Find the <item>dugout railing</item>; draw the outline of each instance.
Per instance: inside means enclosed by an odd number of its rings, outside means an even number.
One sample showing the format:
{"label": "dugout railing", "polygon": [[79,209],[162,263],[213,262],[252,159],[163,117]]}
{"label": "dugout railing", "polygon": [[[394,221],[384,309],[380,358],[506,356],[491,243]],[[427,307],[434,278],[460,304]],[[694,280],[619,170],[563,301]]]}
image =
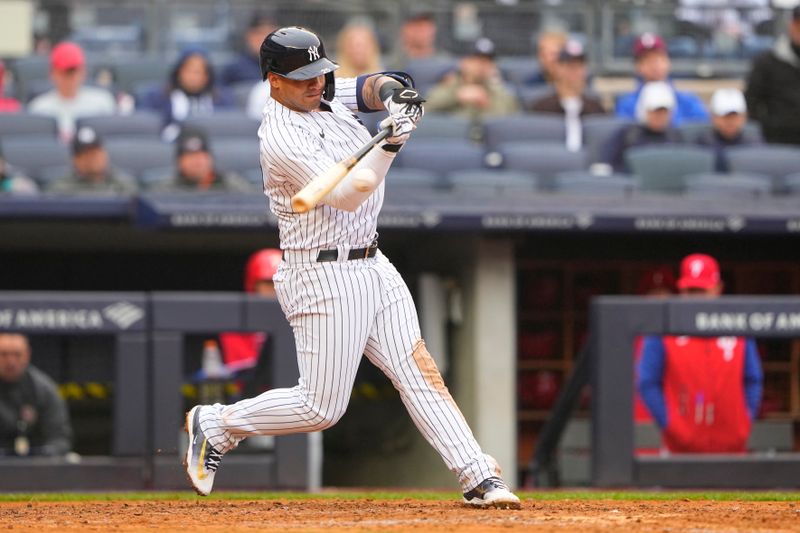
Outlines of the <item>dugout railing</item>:
{"label": "dugout railing", "polygon": [[757,488],[777,488],[800,487],[800,454],[683,454],[639,456],[635,455],[633,404],[634,370],[632,362],[632,352],[635,336],[642,334],[665,334],[707,336],[750,336],[762,338],[792,338],[800,336],[800,297],[758,297],[730,296],[711,300],[675,298],[653,300],[636,297],[609,297],[597,297],[592,303],[590,320],[591,334],[592,431],[591,474],[593,486],[614,487]]}
{"label": "dugout railing", "polygon": [[[113,338],[112,444],[110,456],[85,455],[62,458],[28,457],[0,458],[0,491],[51,490],[100,490],[175,489],[188,488],[179,453],[185,405],[181,390],[190,369],[184,368],[184,345],[188,335],[227,332],[264,332],[268,336],[271,386],[292,386],[298,379],[292,332],[276,300],[235,293],[158,293],[0,292],[0,332],[16,332],[34,336],[109,336]],[[321,482],[321,439],[317,433],[275,437],[272,448],[260,453],[231,454],[214,485],[218,488],[317,490]]]}

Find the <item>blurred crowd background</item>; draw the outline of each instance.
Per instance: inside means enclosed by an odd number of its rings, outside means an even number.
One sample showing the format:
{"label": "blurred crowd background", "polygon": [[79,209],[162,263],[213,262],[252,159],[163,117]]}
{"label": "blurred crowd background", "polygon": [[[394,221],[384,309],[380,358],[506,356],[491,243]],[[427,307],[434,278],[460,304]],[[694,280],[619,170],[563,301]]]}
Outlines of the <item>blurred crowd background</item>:
{"label": "blurred crowd background", "polygon": [[[791,193],[800,187],[800,153],[795,147],[800,141],[800,11],[790,3],[765,0],[612,2],[570,0],[414,3],[218,0],[194,1],[129,0],[123,1],[15,0],[7,5],[4,24],[16,30],[0,53],[5,58],[0,91],[0,148],[5,164],[3,191],[20,194],[37,192],[134,194],[138,191],[192,190],[258,191],[262,186],[255,135],[268,88],[260,79],[257,50],[265,35],[280,25],[304,25],[321,34],[329,54],[341,65],[336,75],[346,77],[384,70],[409,71],[428,100],[426,120],[395,166],[395,183],[441,190],[486,188],[485,175],[490,171],[496,191],[536,193],[553,189],[594,193],[611,191],[712,192],[745,197]],[[655,171],[662,161],[683,161],[667,174]],[[383,116],[362,114],[363,123],[372,130]]]}

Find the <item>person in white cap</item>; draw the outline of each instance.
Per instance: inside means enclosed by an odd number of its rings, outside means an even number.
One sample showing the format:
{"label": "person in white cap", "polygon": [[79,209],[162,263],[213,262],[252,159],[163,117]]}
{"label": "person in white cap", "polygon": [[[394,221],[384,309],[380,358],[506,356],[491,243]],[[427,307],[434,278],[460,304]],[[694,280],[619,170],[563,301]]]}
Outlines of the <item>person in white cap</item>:
{"label": "person in white cap", "polygon": [[641,93],[636,106],[636,115],[637,123],[623,126],[615,134],[606,145],[602,160],[612,166],[615,172],[628,172],[625,162],[625,154],[628,149],[637,146],[656,144],[669,144],[682,143],[684,140],[680,132],[671,126],[672,116],[676,106],[675,94],[671,87],[665,82],[649,82],[643,86]]}
{"label": "person in white cap", "polygon": [[734,88],[722,88],[714,92],[710,104],[712,115],[712,129],[702,134],[698,139],[698,144],[712,148],[715,153],[715,170],[719,172],[728,172],[730,168],[725,153],[726,148],[733,146],[747,145],[761,143],[760,138],[754,138],[745,134],[744,128],[748,118],[746,101],[742,92]]}

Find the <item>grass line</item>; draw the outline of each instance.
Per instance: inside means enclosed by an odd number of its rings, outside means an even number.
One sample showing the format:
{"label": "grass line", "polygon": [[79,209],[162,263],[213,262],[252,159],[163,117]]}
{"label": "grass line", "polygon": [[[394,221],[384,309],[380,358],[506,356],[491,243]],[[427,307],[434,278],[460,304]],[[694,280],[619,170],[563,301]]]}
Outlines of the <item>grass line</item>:
{"label": "grass line", "polygon": [[[284,492],[218,492],[206,498],[202,498],[189,491],[175,492],[40,493],[14,493],[0,494],[0,503],[17,502],[85,502],[120,501],[193,501],[202,499],[208,501],[292,501],[333,499],[390,501],[408,499],[435,501],[454,501],[460,499],[460,495],[455,492],[443,491],[439,492],[415,491],[402,492],[374,491],[325,491],[318,493]],[[754,502],[800,502],[800,492],[751,491],[753,492],[736,491],[715,492],[699,491],[664,492],[660,491],[605,491],[583,490],[581,491],[542,491],[518,493],[523,500],[543,501],[592,500],[634,501],[731,501]]]}

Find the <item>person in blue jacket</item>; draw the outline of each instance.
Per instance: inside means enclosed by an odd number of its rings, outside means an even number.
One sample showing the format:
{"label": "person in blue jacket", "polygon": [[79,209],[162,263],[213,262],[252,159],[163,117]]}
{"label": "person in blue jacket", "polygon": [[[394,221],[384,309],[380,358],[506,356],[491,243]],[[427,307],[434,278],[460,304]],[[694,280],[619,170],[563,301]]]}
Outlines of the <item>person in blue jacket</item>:
{"label": "person in blue jacket", "polygon": [[[616,104],[616,115],[621,118],[636,119],[636,107],[642,87],[648,82],[663,81],[672,85],[669,77],[671,65],[666,46],[662,38],[650,33],[645,33],[635,41],[633,51],[638,84],[635,91],[619,97]],[[709,115],[701,99],[693,93],[676,90],[673,86],[676,102],[676,106],[672,115],[672,126],[676,127],[685,122],[697,121],[702,122],[708,122]]]}
{"label": "person in blue jacket", "polygon": [[188,117],[211,114],[217,110],[235,108],[235,101],[229,90],[217,86],[212,65],[205,51],[199,48],[189,48],[181,54],[171,72],[168,82],[163,86],[155,87],[143,95],[140,107],[158,112],[163,118],[164,128],[162,135],[165,141],[172,142],[180,132],[180,126]]}

